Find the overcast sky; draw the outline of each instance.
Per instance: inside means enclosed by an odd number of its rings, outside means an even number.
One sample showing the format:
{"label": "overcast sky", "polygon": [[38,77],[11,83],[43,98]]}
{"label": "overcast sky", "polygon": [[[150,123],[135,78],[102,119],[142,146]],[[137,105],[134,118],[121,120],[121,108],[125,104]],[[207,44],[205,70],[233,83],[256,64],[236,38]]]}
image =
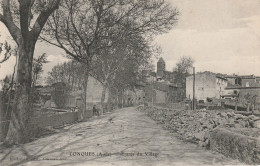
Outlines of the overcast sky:
{"label": "overcast sky", "polygon": [[260,75],[260,0],[170,0],[173,6],[177,7],[181,13],[178,24],[169,33],[159,36],[156,41],[162,47],[163,51],[162,57],[166,60],[166,69],[171,70],[180,56],[191,56],[195,61],[196,71],[205,71],[205,70],[230,74],[234,73],[241,74],[251,74]]}
{"label": "overcast sky", "polygon": [[[162,47],[162,56],[166,62],[166,69],[171,71],[175,64],[181,56],[191,56],[195,61],[196,71],[209,71],[230,74],[234,73],[239,74],[251,74],[260,75],[260,0],[169,0],[172,5],[178,8],[180,14],[178,23],[169,33],[158,36],[155,40],[156,43]],[[52,46],[38,42],[36,46],[35,55],[40,55],[46,52],[48,55],[49,64],[44,66],[46,73],[55,65],[59,63],[63,63],[67,59],[62,56],[63,52],[60,50]],[[0,79],[12,72],[12,67],[14,64],[14,58],[12,58],[0,66]],[[8,40],[8,34],[6,29],[3,24],[0,23],[0,30],[1,34],[0,41]]]}

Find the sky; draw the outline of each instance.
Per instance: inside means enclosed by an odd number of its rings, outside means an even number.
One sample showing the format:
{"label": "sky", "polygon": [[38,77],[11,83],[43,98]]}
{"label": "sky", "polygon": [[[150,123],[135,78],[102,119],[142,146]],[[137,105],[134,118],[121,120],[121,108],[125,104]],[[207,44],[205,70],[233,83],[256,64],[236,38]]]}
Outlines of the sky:
{"label": "sky", "polygon": [[[251,74],[260,75],[260,0],[176,0],[168,0],[172,6],[178,9],[180,13],[178,23],[167,33],[156,37],[154,43],[162,47],[162,53],[161,55],[166,62],[166,70],[171,71],[181,56],[187,56],[192,57],[195,61],[194,65],[197,71],[209,71],[226,74],[234,74],[232,73],[243,75]],[[63,51],[53,46],[48,45],[37,41],[35,52],[35,56],[39,56],[43,53],[47,53],[49,63],[44,66],[45,76],[51,69],[55,65],[69,60],[65,58]],[[12,73],[15,60],[13,56],[6,62],[0,65],[0,80],[6,75]],[[11,41],[10,35],[4,25],[0,22],[0,41]]]}
{"label": "sky", "polygon": [[161,46],[163,51],[162,56],[166,62],[166,69],[170,71],[173,69],[180,56],[191,56],[195,61],[195,65],[196,71],[210,71],[218,73],[231,74],[235,73],[243,75],[250,74],[260,75],[260,0],[179,0],[169,0],[173,6],[177,7],[180,13],[179,20],[176,26],[168,33],[157,37],[156,42]]}

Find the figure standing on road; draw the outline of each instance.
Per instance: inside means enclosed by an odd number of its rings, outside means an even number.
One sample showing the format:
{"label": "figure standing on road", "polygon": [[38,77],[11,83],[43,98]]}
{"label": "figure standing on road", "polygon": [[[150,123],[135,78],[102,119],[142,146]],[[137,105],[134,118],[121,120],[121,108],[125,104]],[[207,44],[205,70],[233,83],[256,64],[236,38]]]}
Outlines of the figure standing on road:
{"label": "figure standing on road", "polygon": [[94,115],[98,116],[98,108],[97,110],[96,105],[94,105],[93,108],[93,115],[96,116]]}

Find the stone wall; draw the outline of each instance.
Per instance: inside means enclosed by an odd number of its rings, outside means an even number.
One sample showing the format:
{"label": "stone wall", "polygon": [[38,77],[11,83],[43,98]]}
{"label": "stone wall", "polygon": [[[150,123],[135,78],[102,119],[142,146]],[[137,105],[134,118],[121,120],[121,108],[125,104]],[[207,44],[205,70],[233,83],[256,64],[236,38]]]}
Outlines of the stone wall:
{"label": "stone wall", "polygon": [[74,122],[78,120],[78,112],[65,112],[67,113],[63,113],[55,114],[50,116],[46,115],[39,117],[35,118],[31,118],[30,121],[31,124],[36,127],[43,128],[50,126],[55,127],[63,126],[65,124],[69,124]]}
{"label": "stone wall", "polygon": [[[138,110],[143,111],[150,117],[155,120],[160,122],[164,127],[172,132],[176,132],[179,133],[180,138],[196,143],[204,147],[210,148],[210,132],[216,129],[221,128],[236,130],[247,129],[245,130],[254,129],[260,134],[260,127],[257,126],[259,122],[260,118],[253,115],[245,116],[240,114],[236,114],[233,110],[208,110],[204,109],[198,110],[178,110],[159,107],[144,107],[142,106],[137,108]],[[246,161],[242,158],[241,159],[242,161]]]}
{"label": "stone wall", "polygon": [[[78,121],[78,112],[67,112],[65,113],[61,113],[48,115],[44,115],[37,117],[33,117],[31,118],[29,123],[30,123],[32,128],[31,129],[33,135],[31,136],[38,136],[42,134],[41,131],[43,129],[47,127],[58,127],[62,126],[66,124],[70,124],[76,121]],[[7,125],[8,121],[6,121],[0,123],[0,128],[3,127],[5,126],[3,125]],[[1,138],[0,142],[3,141],[4,141],[4,137]],[[2,133],[0,131],[1,137],[2,135]]]}
{"label": "stone wall", "polygon": [[166,103],[166,92],[159,90],[155,89],[153,90],[157,93],[154,94],[156,94],[154,100],[155,103]]}
{"label": "stone wall", "polygon": [[260,135],[260,131],[256,129],[251,129],[245,128],[238,130],[240,131],[234,130],[230,130],[222,128],[217,128],[210,132],[210,149],[224,154],[224,155],[229,156],[233,158],[238,159],[247,163],[248,164],[259,164],[260,162],[260,141],[259,139]]}

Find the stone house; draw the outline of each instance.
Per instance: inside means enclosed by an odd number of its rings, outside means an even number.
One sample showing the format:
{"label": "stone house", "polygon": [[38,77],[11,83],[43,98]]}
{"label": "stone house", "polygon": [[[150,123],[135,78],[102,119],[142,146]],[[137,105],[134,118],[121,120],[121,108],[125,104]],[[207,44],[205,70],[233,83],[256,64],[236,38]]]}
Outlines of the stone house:
{"label": "stone house", "polygon": [[[217,75],[217,74],[209,72],[205,71],[207,72],[200,72],[196,74],[195,75],[195,98],[198,100],[202,100],[206,101],[208,97],[209,98],[213,98],[220,99],[221,97],[224,93],[224,91],[228,84],[228,80],[227,79]],[[186,97],[192,99],[193,95],[193,75],[186,77]]]}
{"label": "stone house", "polygon": [[224,76],[224,79],[225,77],[228,81],[228,83],[233,85],[237,84],[237,75],[230,75],[228,76]]}
{"label": "stone house", "polygon": [[[94,103],[96,105],[101,102],[103,87],[103,86],[99,81],[94,78],[90,76],[88,80],[87,93],[86,99],[86,103],[88,104],[89,109],[92,109]],[[77,91],[74,91],[70,93],[70,96],[68,101],[68,105],[72,106],[73,107],[79,106],[82,104],[81,95],[81,90]],[[107,102],[108,96],[108,90],[106,90],[105,97],[105,102]]]}
{"label": "stone house", "polygon": [[[99,81],[94,78],[90,76],[88,80],[87,95],[86,102],[89,103],[89,109],[92,109],[92,105],[96,103],[100,103],[101,101],[103,86]],[[81,90],[77,90],[79,91],[70,91],[70,92],[67,98],[66,107],[81,107],[83,103],[82,101],[81,94],[82,93]],[[54,86],[52,85],[53,86],[48,86],[40,87],[38,88],[41,95],[42,96],[47,98],[48,96],[48,100],[44,101],[43,106],[44,107],[46,108],[51,107],[56,107],[56,106],[51,96],[53,89],[54,91]],[[106,91],[105,100],[106,103],[108,96],[108,91]]]}
{"label": "stone house", "polygon": [[166,98],[167,100],[167,94],[169,90],[169,85],[166,84],[168,83],[162,82],[155,82],[151,84],[148,84],[146,85],[144,90],[145,94],[145,100],[146,102],[161,103],[165,103],[167,102]]}
{"label": "stone house", "polygon": [[145,70],[141,72],[145,81],[146,79],[146,86],[145,91],[146,101],[151,102],[153,95],[153,98],[154,102],[167,103],[174,103],[182,101],[186,98],[186,88],[185,84],[186,80],[185,78],[186,76],[181,77],[175,72],[166,71],[166,66],[165,61],[161,58],[160,58],[157,63],[157,71],[155,72]]}
{"label": "stone house", "polygon": [[124,105],[127,106],[136,105],[134,106],[139,105],[140,105],[144,104],[145,94],[144,90],[145,86],[144,84],[138,83],[133,90],[128,89],[124,92],[123,101]]}
{"label": "stone house", "polygon": [[228,80],[229,84],[234,85],[240,85],[242,87],[251,87],[255,85],[255,83],[259,83],[260,82],[260,78],[253,75],[244,75],[240,76],[236,75],[232,75],[230,76],[226,76],[224,77]]}
{"label": "stone house", "polygon": [[[251,97],[254,96],[256,96],[256,101],[259,105],[260,103],[260,83],[256,82],[252,82],[254,81],[240,85],[236,84],[234,85],[230,85],[226,87],[225,91],[226,95],[228,93],[231,95],[235,95],[238,97],[236,98],[242,99],[242,100],[246,98],[245,96],[248,95]],[[241,86],[244,85],[246,86]]]}

